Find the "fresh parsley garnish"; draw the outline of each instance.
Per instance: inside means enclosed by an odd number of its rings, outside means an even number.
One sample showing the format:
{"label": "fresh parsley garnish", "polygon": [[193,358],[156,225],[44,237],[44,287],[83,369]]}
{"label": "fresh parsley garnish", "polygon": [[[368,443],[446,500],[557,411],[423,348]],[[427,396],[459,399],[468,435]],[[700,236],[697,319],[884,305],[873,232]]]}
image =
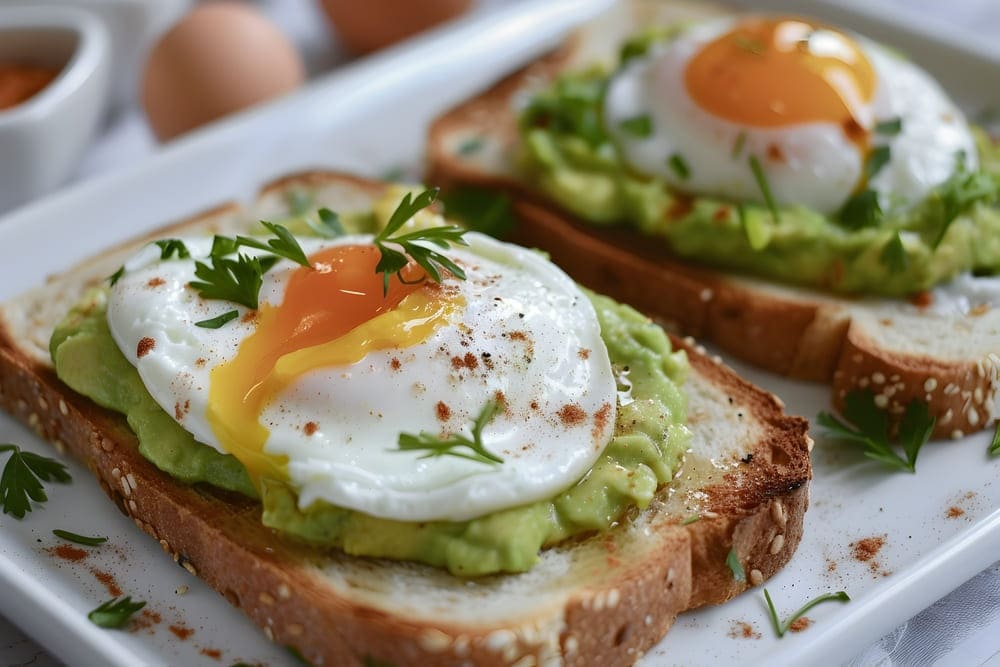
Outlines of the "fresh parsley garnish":
{"label": "fresh parsley garnish", "polygon": [[120,628],[137,612],[146,605],[145,601],[133,601],[129,595],[121,598],[114,598],[103,603],[88,614],[88,619],[96,625],[103,628]]}
{"label": "fresh parsley garnish", "polygon": [[770,595],[765,587],[764,595],[774,629],[779,638],[783,637],[787,632],[793,623],[804,615],[812,608],[824,602],[831,601],[849,602],[850,598],[845,591],[839,591],[835,593],[830,593],[818,596],[808,602],[783,622],[779,620],[778,614]]}
{"label": "fresh parsley garnish", "polygon": [[769,230],[766,226],[762,216],[758,216],[748,212],[743,204],[739,204],[737,207],[738,218],[748,242],[752,250],[757,251],[764,249],[769,243],[771,236]]}
{"label": "fresh parsley garnish", "polygon": [[737,136],[732,148],[731,156],[734,159],[738,158],[741,154],[745,146],[748,136],[746,131],[741,131]]}
{"label": "fresh parsley garnish", "polygon": [[[446,249],[453,243],[468,245],[462,237],[467,231],[459,227],[449,225],[417,230],[397,236],[392,236],[414,215],[434,202],[438,193],[438,188],[426,190],[415,197],[407,193],[391,216],[387,225],[373,240],[381,255],[375,270],[383,275],[383,292],[387,294],[391,275],[400,273],[411,257],[434,282],[441,282],[440,270],[444,269],[460,279],[465,279],[465,272],[447,256],[421,243],[427,243]],[[386,245],[393,244],[402,247],[402,252]]]}
{"label": "fresh parsley garnish", "polygon": [[701,515],[695,514],[685,518],[680,525],[684,526],[689,525],[698,521],[701,519]]}
{"label": "fresh parsley garnish", "polygon": [[760,162],[756,155],[749,156],[749,163],[751,170],[768,208],[774,221],[779,223],[780,217],[776,203]]}
{"label": "fresh parsley garnish", "polygon": [[235,240],[237,245],[266,251],[274,255],[291,260],[305,267],[312,267],[301,247],[289,230],[282,225],[261,220],[262,225],[276,236],[265,243],[255,238],[243,236],[237,236]]}
{"label": "fresh parsley garnish", "polygon": [[620,122],[619,126],[623,131],[632,136],[639,138],[644,138],[648,137],[652,134],[653,128],[652,119],[648,114],[644,114],[626,119]]}
{"label": "fresh parsley garnish", "polygon": [[288,207],[290,215],[294,217],[304,216],[311,210],[314,204],[314,200],[311,194],[304,190],[294,189],[285,193],[285,201]]}
{"label": "fresh parsley garnish", "polygon": [[583,75],[565,76],[558,79],[553,87],[540,93],[533,98],[521,117],[522,126],[529,128],[544,128],[555,133],[581,138],[588,146],[596,147],[606,143],[609,139],[604,122],[602,108],[606,85],[606,75],[596,70]]}
{"label": "fresh parsley garnish", "polygon": [[898,230],[885,245],[880,255],[880,262],[885,266],[893,273],[899,273],[905,271],[909,265],[909,259],[904,247]]}
{"label": "fresh parsley garnish", "polygon": [[746,582],[746,577],[745,570],[740,562],[734,547],[730,549],[725,562],[732,572],[734,580],[741,582]]}
{"label": "fresh parsley garnish", "polygon": [[687,180],[690,176],[690,169],[687,163],[681,155],[675,152],[668,160],[668,165],[680,180]]}
{"label": "fresh parsley garnish", "polygon": [[178,239],[165,239],[155,241],[154,244],[159,247],[161,252],[160,257],[161,260],[170,260],[175,254],[179,260],[190,258],[190,253],[184,243]]}
{"label": "fresh parsley garnish", "polygon": [[987,173],[980,171],[971,172],[966,169],[963,164],[959,163],[956,173],[937,189],[941,214],[941,221],[939,230],[932,244],[935,249],[939,246],[951,225],[958,217],[974,204],[979,201],[995,201],[1000,194],[1000,189],[997,182]]}
{"label": "fresh parsley garnish", "polygon": [[0,444],[0,453],[7,452],[11,453],[0,476],[0,503],[5,514],[9,514],[20,520],[32,509],[30,501],[43,502],[47,500],[42,483],[52,481],[63,483],[71,481],[71,477],[64,464],[56,460],[23,450],[15,444]]}
{"label": "fresh parsley garnish", "polygon": [[111,286],[114,286],[121,278],[125,273],[125,267],[126,266],[122,265],[113,273],[108,277]]}
{"label": "fresh parsley garnish", "polygon": [[481,150],[485,143],[481,137],[470,137],[462,142],[457,148],[457,153],[462,156],[466,156],[471,155]]}
{"label": "fresh parsley garnish", "polygon": [[[415,451],[426,450],[427,453],[418,458],[429,458],[445,456],[451,456],[493,465],[502,464],[504,460],[486,449],[482,441],[482,432],[486,425],[491,422],[503,406],[498,401],[488,401],[472,425],[472,440],[459,433],[450,434],[446,439],[423,431],[418,435],[399,433],[397,451]],[[468,449],[471,453],[456,451],[456,447]]]}
{"label": "fresh parsley garnish", "polygon": [[210,254],[211,258],[222,257],[235,253],[239,246],[236,240],[232,238],[217,235],[213,237],[213,242]]}
{"label": "fresh parsley garnish", "polygon": [[821,412],[817,418],[818,423],[836,437],[863,446],[865,456],[895,469],[915,472],[915,464],[920,448],[929,440],[937,419],[929,415],[927,404],[915,399],[908,403],[898,428],[898,439],[902,446],[906,458],[901,457],[894,449],[889,438],[889,414],[875,404],[875,395],[869,390],[860,391],[856,390],[848,393],[845,398],[844,416],[853,426],[844,423],[829,413]]}
{"label": "fresh parsley garnish", "polygon": [[996,456],[996,455],[1000,455],[1000,422],[998,422],[991,444],[988,450],[989,454]]}
{"label": "fresh parsley garnish", "polygon": [[201,280],[191,282],[190,285],[197,290],[203,298],[231,301],[255,310],[258,306],[259,291],[263,281],[262,277],[265,271],[260,258],[240,253],[236,259],[214,255],[210,264],[196,261],[195,276]]}
{"label": "fresh parsley garnish", "polygon": [[239,312],[235,309],[233,309],[213,318],[203,320],[193,323],[199,327],[209,329],[216,329],[220,328],[229,322],[239,317]]}
{"label": "fresh parsley garnish", "polygon": [[324,238],[337,238],[346,235],[346,231],[341,222],[338,214],[325,207],[318,210],[319,224],[308,218],[307,223],[311,229]]}
{"label": "fresh parsley garnish", "polygon": [[882,218],[882,212],[877,193],[873,190],[868,189],[855,194],[849,198],[838,214],[839,221],[846,228],[854,230],[876,226]]}
{"label": "fresh parsley garnish", "polygon": [[870,151],[865,161],[865,178],[869,180],[875,177],[879,172],[891,159],[891,150],[889,145],[882,145],[874,148]]}
{"label": "fresh parsley garnish", "polygon": [[877,122],[874,127],[874,133],[887,136],[894,136],[899,134],[902,129],[902,118],[898,116],[893,118]]}
{"label": "fresh parsley garnish", "polygon": [[60,538],[75,543],[88,546],[98,546],[108,541],[108,537],[91,537],[85,536],[59,529],[54,529],[51,533]]}
{"label": "fresh parsley garnish", "polygon": [[516,220],[512,212],[512,205],[510,195],[486,189],[464,186],[442,193],[441,198],[447,217],[460,222],[467,228],[499,238],[502,238],[514,228]]}

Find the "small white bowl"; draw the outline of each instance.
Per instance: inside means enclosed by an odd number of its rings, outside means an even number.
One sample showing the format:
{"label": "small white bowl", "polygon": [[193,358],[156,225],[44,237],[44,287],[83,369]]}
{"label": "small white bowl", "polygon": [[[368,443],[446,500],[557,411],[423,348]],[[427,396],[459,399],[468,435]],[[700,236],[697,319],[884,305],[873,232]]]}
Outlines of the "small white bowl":
{"label": "small white bowl", "polygon": [[62,183],[78,163],[94,134],[107,103],[109,83],[109,39],[104,25],[91,14],[71,7],[0,7],[0,63],[31,65],[61,68],[57,77],[35,96],[13,107],[0,111],[0,211],[7,210],[49,191]]}

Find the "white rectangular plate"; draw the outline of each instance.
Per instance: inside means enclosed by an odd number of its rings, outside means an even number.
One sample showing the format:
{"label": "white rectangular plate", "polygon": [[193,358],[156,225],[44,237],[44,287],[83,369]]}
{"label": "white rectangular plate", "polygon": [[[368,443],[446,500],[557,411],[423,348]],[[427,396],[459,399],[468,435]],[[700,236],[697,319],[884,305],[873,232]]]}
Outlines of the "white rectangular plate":
{"label": "white rectangular plate", "polygon": [[[570,25],[595,12],[601,0],[517,3],[487,16],[473,16],[451,27],[332,74],[291,97],[185,138],[130,171],[100,178],[13,213],[0,222],[0,263],[4,268],[0,301],[41,282],[47,276],[120,240],[230,199],[248,199],[267,179],[310,167],[340,168],[376,176],[397,165],[419,165],[428,120],[554,43]],[[987,458],[987,434],[925,447],[917,475],[887,473],[869,461],[816,435],[815,477],[803,541],[791,563],[767,585],[784,614],[821,592],[847,589],[854,601],[815,608],[810,629],[775,640],[758,589],[722,606],[687,614],[643,662],[653,665],[735,662],[781,664],[841,661],[993,562],[1000,549],[1000,486],[994,484],[999,462]],[[72,463],[73,485],[50,485],[50,502],[21,522],[0,515],[0,609],[61,659],[72,664],[230,664],[238,661],[295,664],[285,650],[269,643],[241,614],[162,553],[156,544],[115,511],[86,470]],[[995,72],[997,64],[986,55],[958,48],[956,39],[928,39],[917,26],[898,30],[877,16],[791,0],[768,3],[832,19],[907,49],[918,62],[926,58],[942,81],[967,81],[969,72]],[[146,601],[161,620],[135,632],[100,630],[87,621],[86,612],[111,595],[95,576],[95,571],[110,572],[124,591]],[[789,381],[734,363],[741,374],[786,398],[789,411],[812,418],[829,405],[827,388]],[[76,563],[50,556],[53,528],[110,536],[110,543]],[[43,453],[51,448],[6,415],[0,415],[0,438]],[[956,91],[967,107],[1000,106],[1000,91],[970,85]],[[851,556],[853,541],[883,536],[885,543],[873,561],[860,562]]]}

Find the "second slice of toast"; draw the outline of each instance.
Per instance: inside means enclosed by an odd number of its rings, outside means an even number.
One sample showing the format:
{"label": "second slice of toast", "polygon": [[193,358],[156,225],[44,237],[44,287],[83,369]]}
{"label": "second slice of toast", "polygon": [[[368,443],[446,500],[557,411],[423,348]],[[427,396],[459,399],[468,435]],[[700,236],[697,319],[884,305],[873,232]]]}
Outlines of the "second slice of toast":
{"label": "second slice of toast", "polygon": [[[576,280],[664,320],[686,334],[712,341],[728,352],[768,370],[799,379],[830,383],[838,408],[852,390],[872,390],[877,404],[897,418],[914,399],[926,403],[936,420],[934,436],[956,438],[986,428],[1000,417],[1000,308],[929,308],[887,298],[852,299],[729,273],[676,259],[660,239],[650,239],[630,230],[593,226],[556,206],[519,173],[516,163],[519,141],[517,114],[531,94],[548,86],[561,73],[616,61],[621,43],[643,27],[716,17],[723,11],[712,4],[632,0],[618,3],[605,15],[571,35],[559,49],[517,71],[484,92],[443,114],[433,123],[428,136],[428,182],[450,189],[469,186],[506,192],[514,198],[514,211],[519,220],[511,240],[543,249]],[[462,148],[475,144],[475,152]]]}

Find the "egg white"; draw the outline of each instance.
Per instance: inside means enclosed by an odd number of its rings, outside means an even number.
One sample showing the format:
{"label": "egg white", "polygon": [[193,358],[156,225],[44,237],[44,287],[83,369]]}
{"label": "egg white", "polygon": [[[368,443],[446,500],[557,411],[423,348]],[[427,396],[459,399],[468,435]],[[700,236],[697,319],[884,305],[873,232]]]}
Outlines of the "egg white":
{"label": "egg white", "polygon": [[[260,420],[271,432],[264,449],[268,454],[288,456],[289,481],[298,491],[301,509],[319,500],[380,517],[412,521],[465,519],[554,496],[578,480],[594,464],[613,433],[617,388],[592,304],[571,279],[538,254],[470,232],[468,248],[453,248],[446,253],[464,266],[468,280],[449,279],[467,302],[459,318],[417,346],[373,352],[354,365],[315,369],[299,379],[264,410]],[[154,400],[199,441],[224,452],[206,418],[211,369],[233,358],[255,324],[237,319],[218,329],[195,328],[194,323],[232,310],[234,303],[203,300],[187,283],[194,279],[194,259],[160,261],[157,247],[148,247],[126,264],[126,273],[110,291],[107,316],[113,337],[138,372]],[[507,408],[484,429],[485,446],[506,460],[496,466],[450,457],[420,459],[421,452],[397,452],[399,432],[471,433],[471,423],[496,392],[503,392]],[[288,278],[298,266],[284,260],[266,274],[260,294],[261,302],[280,304]],[[309,254],[331,245],[370,242],[370,237],[347,237],[332,241],[302,240],[303,249]],[[205,257],[211,248],[209,239],[184,239],[194,258]],[[577,406],[586,418],[569,424],[559,414],[566,405]],[[156,344],[139,357],[139,340],[149,337]],[[447,406],[451,418],[440,420],[438,402]],[[594,417],[605,405],[611,408],[605,420]],[[311,421],[317,429],[307,436],[303,426]],[[475,363],[453,364],[469,355]]]}
{"label": "egg white", "polygon": [[[604,104],[605,124],[627,164],[637,172],[658,178],[684,192],[762,203],[764,196],[748,165],[748,156],[757,155],[771,191],[780,204],[800,204],[828,215],[837,212],[860,182],[865,158],[838,125],[817,122],[769,128],[748,126],[714,116],[697,105],[688,94],[683,77],[688,63],[705,45],[733,28],[737,19],[727,18],[690,27],[675,40],[655,47],[646,56],[630,62],[610,80]],[[961,112],[926,71],[871,41],[855,35],[855,39],[874,67],[878,81],[872,101],[859,110],[861,125],[869,130],[876,122],[901,117],[903,131],[895,136],[873,135],[873,146],[889,144],[892,158],[868,184],[879,193],[883,209],[906,207],[925,198],[931,189],[954,174],[957,152],[963,151],[970,169],[977,166],[975,141]],[[645,114],[652,118],[653,134],[640,139],[621,128],[621,122]],[[683,156],[691,175],[684,179],[667,164],[670,155]],[[776,160],[767,157],[773,145],[782,156]],[[734,157],[734,146],[743,141],[742,150]]]}

